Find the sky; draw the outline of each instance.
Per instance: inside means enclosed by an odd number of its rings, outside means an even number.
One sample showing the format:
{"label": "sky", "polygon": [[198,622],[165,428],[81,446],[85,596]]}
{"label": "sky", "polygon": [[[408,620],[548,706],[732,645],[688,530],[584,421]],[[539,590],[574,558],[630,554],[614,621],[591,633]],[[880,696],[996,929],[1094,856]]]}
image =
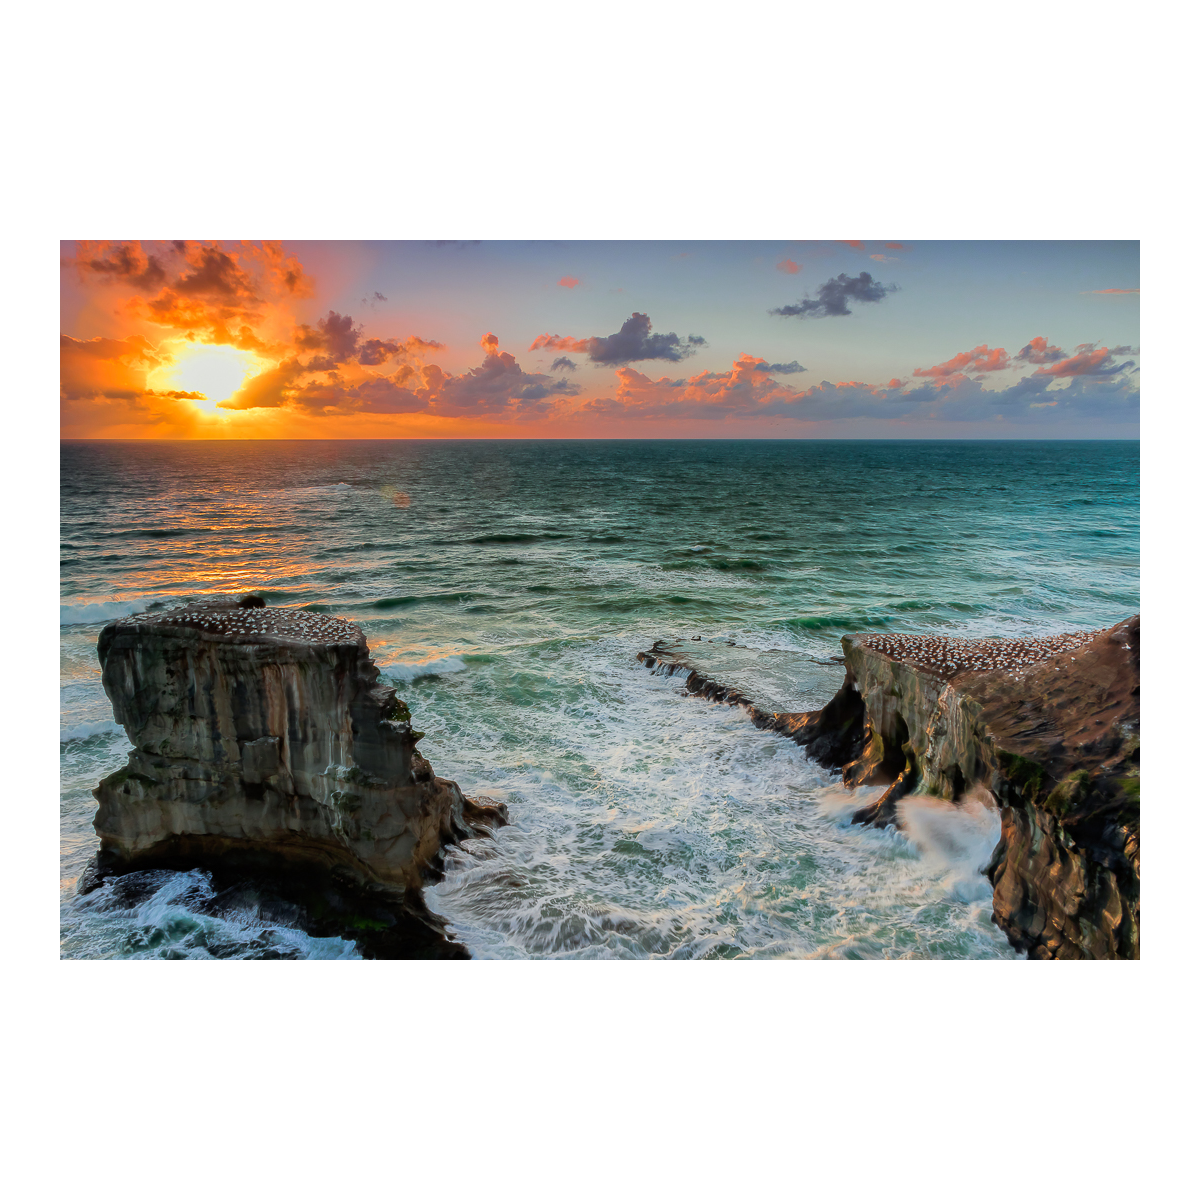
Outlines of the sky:
{"label": "sky", "polygon": [[237,242],[65,241],[61,249],[61,436],[65,438],[1136,438],[1139,430],[1139,243],[1131,241],[880,241]]}

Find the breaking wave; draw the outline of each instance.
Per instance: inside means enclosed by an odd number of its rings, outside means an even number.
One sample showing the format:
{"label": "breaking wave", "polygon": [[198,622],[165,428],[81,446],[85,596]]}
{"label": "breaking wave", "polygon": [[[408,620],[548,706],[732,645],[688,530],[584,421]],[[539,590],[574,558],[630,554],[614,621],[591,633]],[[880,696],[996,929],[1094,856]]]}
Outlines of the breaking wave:
{"label": "breaking wave", "polygon": [[123,734],[123,727],[113,720],[98,720],[100,721],[82,722],[60,729],[60,743],[83,740],[100,735]]}
{"label": "breaking wave", "polygon": [[451,674],[467,670],[467,663],[458,655],[427,659],[415,663],[401,662],[389,663],[382,668],[382,673],[394,681],[407,684],[421,678],[428,678]]}

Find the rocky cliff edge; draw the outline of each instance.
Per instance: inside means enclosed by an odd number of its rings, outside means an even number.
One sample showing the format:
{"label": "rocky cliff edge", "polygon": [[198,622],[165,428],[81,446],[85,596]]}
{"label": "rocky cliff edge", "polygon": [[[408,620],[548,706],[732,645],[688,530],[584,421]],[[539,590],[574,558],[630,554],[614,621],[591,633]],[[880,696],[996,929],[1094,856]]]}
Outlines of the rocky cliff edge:
{"label": "rocky cliff edge", "polygon": [[897,800],[909,793],[933,794],[955,804],[968,792],[1001,807],[1002,834],[987,870],[993,885],[993,918],[1015,946],[1034,958],[1138,958],[1140,935],[1140,617],[1135,616],[1108,629],[1021,639],[972,639],[863,633],[842,638],[846,678],[834,698],[820,710],[801,713],[770,712],[741,692],[705,676],[689,665],[687,643],[659,644],[637,657],[648,667],[685,674],[689,693],[748,707],[755,724],[795,739],[821,766],[840,768],[845,786],[882,785],[884,793],[854,814],[855,821],[882,827],[900,822]]}

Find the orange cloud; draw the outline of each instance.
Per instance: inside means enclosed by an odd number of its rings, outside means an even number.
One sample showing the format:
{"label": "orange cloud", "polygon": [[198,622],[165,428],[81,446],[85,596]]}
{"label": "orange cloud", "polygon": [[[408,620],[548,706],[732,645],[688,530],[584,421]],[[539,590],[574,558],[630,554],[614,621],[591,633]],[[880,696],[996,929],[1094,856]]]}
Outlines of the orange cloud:
{"label": "orange cloud", "polygon": [[1095,347],[1089,344],[1078,347],[1080,353],[1049,365],[1041,366],[1034,372],[1034,376],[1048,376],[1058,378],[1111,375],[1122,369],[1122,365],[1116,364],[1108,347]]}
{"label": "orange cloud", "polygon": [[577,277],[565,276],[558,281],[558,285],[565,288],[572,289],[578,285],[580,281]]}
{"label": "orange cloud", "polygon": [[930,378],[939,383],[960,382],[970,373],[985,373],[1008,369],[1013,364],[1006,350],[999,348],[991,349],[985,344],[960,353],[947,361],[927,368],[914,368],[913,376]]}
{"label": "orange cloud", "polygon": [[851,247],[857,250],[861,250],[865,249],[865,242],[861,240],[838,240],[838,244],[843,244]]}
{"label": "orange cloud", "polygon": [[899,242],[885,242],[885,249],[896,250],[902,250],[905,248],[903,244]]}
{"label": "orange cloud", "polygon": [[122,307],[125,314],[208,344],[229,344],[245,350],[264,351],[270,348],[258,330],[277,312],[281,302],[311,295],[312,286],[297,258],[285,253],[278,242],[224,244],[212,242],[178,241],[151,244],[150,251],[140,242],[78,242],[73,261],[82,282],[103,284],[127,294]]}
{"label": "orange cloud", "polygon": [[592,339],[575,339],[547,333],[538,336],[528,348],[530,352],[542,349],[562,350],[571,352],[586,353],[592,345]]}
{"label": "orange cloud", "polygon": [[[165,335],[156,347],[143,332],[123,338],[62,339],[61,358],[63,436],[129,436],[128,430],[161,437],[204,430],[209,436],[245,428],[248,412],[260,425],[266,413],[294,414],[316,408],[348,412],[403,384],[419,359],[445,347],[441,342],[419,337],[368,337],[352,318],[331,310],[312,325],[297,319],[298,305],[313,292],[312,284],[299,261],[276,244],[177,242],[78,242],[74,257],[65,261],[86,289],[115,294],[117,317]],[[152,386],[153,372],[174,365],[178,351],[188,345],[229,345],[256,353],[262,368],[212,413],[191,403],[210,399],[198,392]],[[391,377],[370,370],[391,363],[400,367]],[[406,408],[427,408],[427,400],[409,401]]]}
{"label": "orange cloud", "polygon": [[1019,360],[1039,364],[1052,363],[1068,357],[1066,352],[1059,347],[1049,344],[1047,338],[1042,336],[1032,338],[1030,342],[1019,351],[1015,357]]}
{"label": "orange cloud", "polygon": [[90,397],[105,397],[113,399],[132,399],[147,390],[147,373],[165,362],[144,337],[136,335],[123,339],[95,338],[84,341],[62,334],[60,338],[60,393],[63,399],[80,399]]}
{"label": "orange cloud", "polygon": [[156,391],[148,386],[148,374],[169,360],[158,354],[145,338],[135,334],[123,339],[95,338],[83,341],[63,334],[60,338],[60,426],[62,437],[185,436],[196,433],[200,413],[192,401],[204,399],[198,392]]}
{"label": "orange cloud", "polygon": [[484,353],[483,364],[456,376],[436,365],[403,363],[389,376],[361,370],[361,354],[358,362],[348,359],[330,368],[323,357],[304,363],[294,356],[246,381],[234,395],[216,407],[232,411],[283,408],[312,415],[337,416],[359,413],[388,414],[426,414],[442,417],[478,416],[516,418],[545,414],[558,396],[575,396],[578,385],[538,373],[527,373],[511,354],[501,350],[498,337],[489,331],[480,338]]}
{"label": "orange cloud", "polygon": [[776,269],[781,272],[786,274],[793,275],[797,274],[802,268],[802,266],[789,259],[785,259],[776,265]]}
{"label": "orange cloud", "polygon": [[1117,295],[1140,294],[1140,289],[1128,289],[1110,288],[1093,291],[1091,294],[1104,295]]}

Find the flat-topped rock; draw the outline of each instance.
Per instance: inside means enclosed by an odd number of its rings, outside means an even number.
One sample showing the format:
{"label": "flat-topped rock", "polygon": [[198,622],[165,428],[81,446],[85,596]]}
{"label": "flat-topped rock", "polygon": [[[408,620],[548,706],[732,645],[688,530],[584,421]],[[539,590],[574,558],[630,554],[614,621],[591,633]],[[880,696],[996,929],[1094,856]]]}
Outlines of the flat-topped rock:
{"label": "flat-topped rock", "polygon": [[324,878],[343,888],[425,912],[418,895],[424,881],[435,874],[443,845],[506,822],[503,806],[472,802],[452,780],[440,779],[415,747],[422,734],[412,731],[410,711],[380,677],[360,628],[349,621],[299,611],[213,602],[113,621],[102,629],[97,645],[105,690],[134,747],[127,766],[100,782],[95,827],[102,843],[89,887],[104,875],[151,867],[238,869],[280,877]]}
{"label": "flat-topped rock", "polygon": [[123,632],[136,631],[159,634],[192,632],[204,639],[250,644],[296,643],[300,645],[365,644],[365,635],[357,624],[321,613],[300,609],[249,606],[231,601],[208,601],[173,609],[132,615],[112,622],[106,627],[111,637]]}
{"label": "flat-topped rock", "polygon": [[903,662],[944,679],[948,679],[980,672],[1002,671],[1019,678],[1039,664],[1075,650],[1082,650],[1097,638],[1108,634],[1107,629],[1087,632],[1073,632],[1013,639],[952,637],[932,635],[872,634],[854,635],[856,644],[898,662]]}

